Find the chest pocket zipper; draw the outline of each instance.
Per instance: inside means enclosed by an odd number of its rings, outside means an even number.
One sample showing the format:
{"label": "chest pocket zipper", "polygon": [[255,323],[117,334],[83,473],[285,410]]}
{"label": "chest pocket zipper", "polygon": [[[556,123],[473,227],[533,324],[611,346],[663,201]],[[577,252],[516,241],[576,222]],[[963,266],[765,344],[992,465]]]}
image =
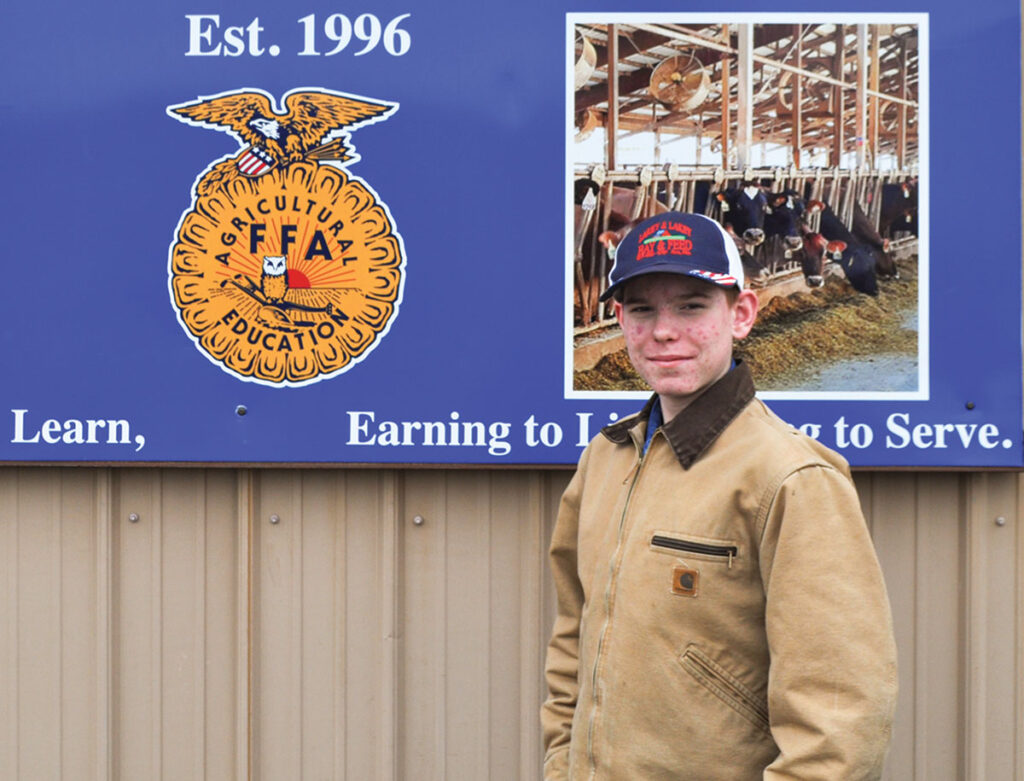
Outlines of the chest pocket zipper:
{"label": "chest pocket zipper", "polygon": [[654,546],[678,551],[726,558],[731,569],[733,558],[738,555],[738,547],[734,545],[718,545],[691,541],[655,534],[650,542]]}

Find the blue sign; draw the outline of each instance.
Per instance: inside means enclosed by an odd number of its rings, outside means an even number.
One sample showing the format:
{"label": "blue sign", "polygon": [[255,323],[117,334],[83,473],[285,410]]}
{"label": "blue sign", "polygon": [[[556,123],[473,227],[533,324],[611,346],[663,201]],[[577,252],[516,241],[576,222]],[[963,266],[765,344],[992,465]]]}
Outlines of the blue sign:
{"label": "blue sign", "polygon": [[[610,310],[597,301],[616,236],[633,219],[673,207],[703,211],[731,226],[743,197],[768,204],[769,223],[792,211],[800,217],[796,239],[736,237],[762,304],[762,326],[738,351],[751,365],[763,399],[783,418],[841,452],[854,466],[1022,467],[1020,7],[1005,0],[971,8],[944,3],[901,14],[869,1],[859,14],[828,14],[809,1],[766,15],[761,3],[652,3],[641,15],[608,3],[446,3],[427,9],[388,1],[347,8],[315,0],[304,7],[270,2],[85,6],[62,0],[6,5],[0,16],[14,35],[3,52],[5,267],[0,348],[8,369],[0,396],[0,460],[11,462],[503,464],[571,464],[603,424],[635,411],[648,394],[628,367]],[[993,81],[990,63],[1009,63]]]}

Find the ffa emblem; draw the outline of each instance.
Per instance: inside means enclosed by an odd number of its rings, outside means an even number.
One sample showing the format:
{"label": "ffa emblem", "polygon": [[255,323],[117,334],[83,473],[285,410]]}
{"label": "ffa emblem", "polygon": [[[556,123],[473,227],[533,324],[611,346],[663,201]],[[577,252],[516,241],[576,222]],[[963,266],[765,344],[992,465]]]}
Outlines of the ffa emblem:
{"label": "ffa emblem", "polygon": [[270,96],[256,89],[226,93],[168,107],[167,114],[188,124],[230,133],[242,148],[211,164],[194,182],[192,207],[182,215],[169,255],[169,289],[177,317],[198,348],[212,361],[240,379],[278,387],[306,385],[344,372],[363,359],[388,330],[401,301],[405,262],[403,243],[387,207],[365,182],[342,167],[359,159],[350,145],[349,130],[385,119],[398,105],[325,90],[293,90],[284,97],[284,113],[277,111]]}

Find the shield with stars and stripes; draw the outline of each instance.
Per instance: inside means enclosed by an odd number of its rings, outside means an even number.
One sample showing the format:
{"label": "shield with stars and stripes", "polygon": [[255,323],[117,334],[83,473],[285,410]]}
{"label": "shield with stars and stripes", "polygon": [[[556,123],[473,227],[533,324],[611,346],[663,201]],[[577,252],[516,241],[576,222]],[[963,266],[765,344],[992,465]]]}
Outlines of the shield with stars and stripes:
{"label": "shield with stars and stripes", "polygon": [[237,162],[237,166],[240,172],[245,175],[251,177],[257,177],[270,170],[278,163],[266,150],[258,146],[253,146],[241,156]]}

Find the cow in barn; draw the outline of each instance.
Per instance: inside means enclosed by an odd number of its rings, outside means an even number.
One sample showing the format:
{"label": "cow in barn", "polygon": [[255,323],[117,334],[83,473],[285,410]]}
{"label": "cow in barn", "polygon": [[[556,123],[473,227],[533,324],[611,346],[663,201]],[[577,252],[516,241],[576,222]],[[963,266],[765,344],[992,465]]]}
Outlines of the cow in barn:
{"label": "cow in barn", "polygon": [[778,266],[793,262],[799,262],[808,287],[817,287],[824,284],[823,270],[824,266],[823,251],[823,241],[819,234],[813,233],[804,221],[805,211],[804,201],[796,190],[789,189],[768,194],[769,210],[765,216],[764,227],[766,236],[764,250],[767,265],[774,270]]}
{"label": "cow in barn", "polygon": [[801,223],[802,255],[801,263],[806,282],[809,287],[820,287],[824,285],[825,254],[828,242],[820,233],[813,232],[806,224]]}
{"label": "cow in barn", "polygon": [[742,189],[719,192],[715,196],[721,204],[721,222],[736,242],[747,274],[752,279],[763,278],[788,263],[799,263],[809,286],[814,287],[823,285],[823,253],[816,243],[820,239],[803,224],[804,202],[797,191],[789,189],[779,192],[770,192],[747,181]]}
{"label": "cow in barn", "polygon": [[598,198],[600,186],[590,178],[576,180],[574,187],[574,248],[573,267],[574,289],[574,308],[577,312],[577,318],[587,325],[591,321],[597,306],[597,291],[592,289],[594,280],[600,273],[595,267],[595,258],[592,239],[593,232],[593,222],[597,215]]}
{"label": "cow in barn", "polygon": [[807,223],[809,211],[804,199],[797,190],[787,189],[769,195],[770,214],[765,218],[766,242],[771,247],[772,237],[776,237],[775,262],[780,263],[796,261],[800,264],[806,283],[809,287],[820,287],[824,285],[825,252],[827,241],[820,234],[811,230]]}
{"label": "cow in barn", "polygon": [[721,205],[721,214],[720,221],[726,228],[749,244],[756,245],[763,241],[764,233],[763,228],[765,215],[768,208],[768,200],[764,191],[755,182],[745,182],[741,188],[728,190],[718,193],[717,197]]}
{"label": "cow in barn", "polygon": [[794,262],[799,263],[808,287],[821,287],[824,283],[824,248],[826,243],[820,234],[813,232],[806,223],[807,211],[804,200],[796,190],[787,189],[768,194],[769,209],[764,222],[766,238],[763,251],[767,265],[773,269]]}
{"label": "cow in barn", "polygon": [[889,253],[889,239],[882,237],[860,206],[855,202],[851,231],[855,239],[871,248],[876,260],[876,270],[879,276],[899,279],[899,273],[895,261]]}
{"label": "cow in barn", "polygon": [[765,239],[764,220],[768,205],[767,197],[762,189],[754,182],[744,182],[742,187],[718,192],[715,197],[719,203],[719,221],[736,243],[747,277],[762,277],[769,273],[768,267],[760,259],[758,249]]}
{"label": "cow in barn", "polygon": [[828,205],[820,201],[813,201],[808,206],[809,210],[820,212],[820,233],[828,242],[826,253],[841,266],[847,279],[856,291],[874,296],[878,294],[876,263],[876,259],[871,247],[858,241],[853,234],[842,222]]}
{"label": "cow in barn", "polygon": [[917,236],[918,184],[917,179],[899,183],[889,183],[882,186],[879,225],[879,232],[882,236],[890,238],[897,238],[896,234],[905,232]]}

